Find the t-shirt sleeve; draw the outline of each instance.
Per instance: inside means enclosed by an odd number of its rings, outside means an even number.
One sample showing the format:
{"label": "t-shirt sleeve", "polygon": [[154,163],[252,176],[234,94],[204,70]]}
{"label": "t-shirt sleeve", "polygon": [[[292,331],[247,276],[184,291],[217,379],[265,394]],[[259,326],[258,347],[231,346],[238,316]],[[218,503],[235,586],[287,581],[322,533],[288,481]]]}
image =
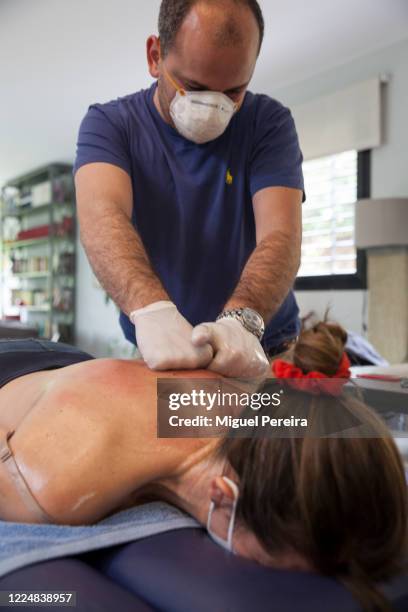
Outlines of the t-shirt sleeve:
{"label": "t-shirt sleeve", "polygon": [[77,143],[76,156],[72,174],[74,175],[80,167],[89,163],[98,162],[106,162],[120,167],[130,175],[131,173],[131,166],[128,142],[124,126],[116,106],[109,103],[104,105],[96,104],[90,106],[80,125]]}
{"label": "t-shirt sleeve", "polygon": [[303,191],[303,203],[306,198],[302,168],[303,158],[294,121],[290,110],[278,102],[265,96],[260,96],[261,98],[255,124],[253,145],[250,163],[250,189],[252,197],[258,191],[267,187],[279,186],[299,189]]}

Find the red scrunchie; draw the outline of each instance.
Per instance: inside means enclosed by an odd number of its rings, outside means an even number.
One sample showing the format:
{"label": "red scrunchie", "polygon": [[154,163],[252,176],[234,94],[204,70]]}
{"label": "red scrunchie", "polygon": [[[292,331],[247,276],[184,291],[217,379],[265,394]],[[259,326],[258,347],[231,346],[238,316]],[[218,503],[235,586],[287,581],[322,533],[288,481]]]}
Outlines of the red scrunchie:
{"label": "red scrunchie", "polygon": [[337,396],[341,394],[344,385],[350,377],[350,362],[346,352],[344,352],[337,371],[332,377],[318,371],[312,371],[306,374],[301,369],[290,363],[281,359],[276,359],[272,364],[272,370],[277,378],[282,379],[288,379],[288,384],[296,389],[310,393],[315,395],[323,393]]}

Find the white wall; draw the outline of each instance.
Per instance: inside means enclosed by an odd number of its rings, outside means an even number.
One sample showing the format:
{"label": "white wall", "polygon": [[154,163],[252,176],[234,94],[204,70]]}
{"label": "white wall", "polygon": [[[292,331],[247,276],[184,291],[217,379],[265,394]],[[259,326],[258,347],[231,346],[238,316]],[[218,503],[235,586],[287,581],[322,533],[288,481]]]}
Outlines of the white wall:
{"label": "white wall", "polygon": [[83,350],[90,352],[93,356],[102,357],[131,358],[136,348],[124,338],[118,320],[119,312],[112,300],[106,301],[106,294],[98,284],[89,264],[87,257],[79,239],[77,239],[77,272],[76,319],[76,327],[75,332],[76,340],[75,344]]}
{"label": "white wall", "polygon": [[[383,146],[372,151],[372,170],[371,197],[408,197],[408,40],[405,41],[360,58],[314,77],[282,89],[275,90],[272,83],[264,83],[263,90],[289,106],[302,103],[345,87],[350,84],[383,73],[389,75],[390,79],[385,91],[385,142]],[[310,309],[316,310],[322,316],[327,305],[332,305],[331,313],[334,318],[351,330],[364,335],[366,292],[355,290],[351,291],[303,291],[296,294],[302,314],[306,314]]]}

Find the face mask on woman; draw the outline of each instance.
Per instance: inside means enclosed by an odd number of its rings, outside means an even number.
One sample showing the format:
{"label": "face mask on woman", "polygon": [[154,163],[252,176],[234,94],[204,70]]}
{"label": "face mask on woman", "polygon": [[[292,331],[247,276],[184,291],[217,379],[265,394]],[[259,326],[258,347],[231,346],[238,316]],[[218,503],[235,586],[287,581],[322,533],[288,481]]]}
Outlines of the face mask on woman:
{"label": "face mask on woman", "polygon": [[210,506],[207,521],[207,529],[208,533],[213,540],[218,544],[227,550],[236,554],[232,547],[232,539],[234,527],[236,510],[239,494],[239,490],[237,485],[231,480],[228,477],[224,476],[222,478],[227,482],[232,489],[234,494],[234,498],[228,530],[227,535],[227,540],[225,540],[212,531],[210,526],[211,524],[211,519],[215,504],[212,500],[210,503]]}
{"label": "face mask on woman", "polygon": [[234,114],[239,109],[239,105],[235,103],[227,96],[221,92],[205,91],[186,91],[175,82],[164,67],[163,64],[164,73],[166,77],[172,84],[176,88],[177,92],[170,105],[170,115],[174,123],[177,130],[181,135],[197,144],[203,144],[215,139],[222,135],[227,128]]}

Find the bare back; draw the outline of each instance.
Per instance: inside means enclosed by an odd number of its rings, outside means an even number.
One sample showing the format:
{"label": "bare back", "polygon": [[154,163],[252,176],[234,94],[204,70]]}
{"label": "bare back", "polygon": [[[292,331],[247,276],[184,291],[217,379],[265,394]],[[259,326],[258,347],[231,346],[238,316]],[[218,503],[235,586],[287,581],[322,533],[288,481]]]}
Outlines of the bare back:
{"label": "bare back", "polygon": [[210,453],[215,440],[201,439],[157,439],[156,380],[161,376],[208,378],[216,376],[207,371],[171,372],[159,374],[151,371],[140,361],[128,360],[98,359],[76,364],[56,370],[38,372],[15,379],[0,389],[0,427],[17,430],[10,442],[20,469],[38,501],[57,522],[74,524],[95,521],[117,509],[134,503],[138,496],[148,489],[151,483],[188,468],[190,457]]}

